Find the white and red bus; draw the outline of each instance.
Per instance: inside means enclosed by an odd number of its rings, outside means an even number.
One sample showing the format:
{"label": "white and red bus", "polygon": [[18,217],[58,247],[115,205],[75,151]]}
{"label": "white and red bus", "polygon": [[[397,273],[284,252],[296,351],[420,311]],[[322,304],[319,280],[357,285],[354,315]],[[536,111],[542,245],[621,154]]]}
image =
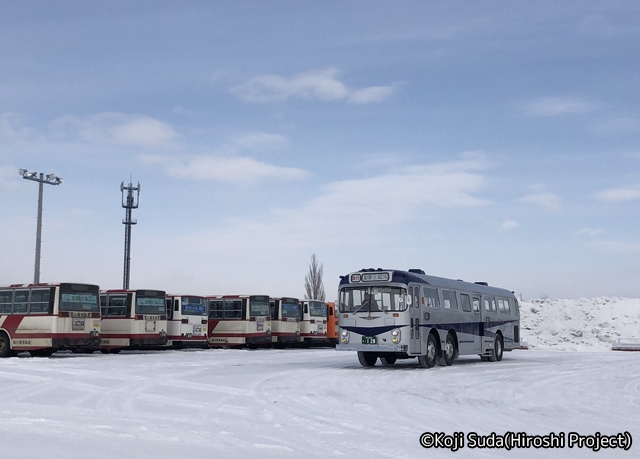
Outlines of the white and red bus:
{"label": "white and red bus", "polygon": [[270,299],[271,327],[272,341],[274,346],[282,347],[287,344],[299,344],[301,339],[300,332],[300,307],[299,300],[295,298],[282,297],[284,298],[274,298]]}
{"label": "white and red bus", "polygon": [[241,347],[246,345],[252,347],[272,344],[272,337],[269,295],[228,295],[226,296],[207,296],[209,312],[209,345],[213,347]]}
{"label": "white and red bus", "polygon": [[327,305],[323,301],[306,299],[301,301],[300,320],[301,340],[303,345],[322,345],[328,343],[327,332]]}
{"label": "white and red bus", "polygon": [[157,349],[165,347],[167,343],[167,315],[165,307],[166,292],[159,290],[139,290],[106,290],[100,292],[101,324],[101,339],[100,350],[104,353],[117,353],[124,349]]}
{"label": "white and red bus", "polygon": [[194,295],[167,294],[166,299],[167,325],[167,346],[174,348],[208,348],[207,333],[208,322],[207,317],[207,301],[205,297]]}
{"label": "white and red bus", "polygon": [[7,287],[0,287],[0,357],[7,357],[22,351],[29,351],[32,355],[47,356],[58,350],[71,350],[75,352],[92,352],[99,348],[101,324],[99,305],[99,286],[76,283],[40,283],[38,284],[14,284]]}

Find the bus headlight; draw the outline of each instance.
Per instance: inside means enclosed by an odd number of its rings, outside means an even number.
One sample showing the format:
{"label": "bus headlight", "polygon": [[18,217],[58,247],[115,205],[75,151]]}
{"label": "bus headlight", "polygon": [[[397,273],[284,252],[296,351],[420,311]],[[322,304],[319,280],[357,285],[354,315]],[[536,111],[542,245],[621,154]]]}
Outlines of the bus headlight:
{"label": "bus headlight", "polygon": [[400,342],[401,334],[399,329],[394,329],[391,333],[392,339],[392,343],[397,344]]}
{"label": "bus headlight", "polygon": [[349,331],[347,330],[342,330],[341,333],[341,343],[343,344],[347,344],[349,341]]}

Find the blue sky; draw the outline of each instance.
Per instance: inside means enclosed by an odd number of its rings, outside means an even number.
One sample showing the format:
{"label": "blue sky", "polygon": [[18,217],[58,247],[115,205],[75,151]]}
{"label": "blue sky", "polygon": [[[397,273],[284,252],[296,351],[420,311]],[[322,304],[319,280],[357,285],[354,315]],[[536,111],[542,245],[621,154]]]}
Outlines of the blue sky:
{"label": "blue sky", "polygon": [[38,186],[19,177],[17,168],[59,175],[64,184],[45,187],[41,281],[85,281],[110,289],[122,286],[124,231],[120,182],[141,183],[140,206],[133,214],[131,286],[197,294],[257,294],[304,296],[304,276],[313,252],[324,265],[326,296],[333,300],[340,276],[363,267],[420,268],[433,275],[479,281],[513,290],[524,297],[640,296],[640,217],[640,5],[636,2],[441,2],[162,1],[56,2],[0,2],[0,207],[2,212],[0,284],[31,282],[33,274]]}

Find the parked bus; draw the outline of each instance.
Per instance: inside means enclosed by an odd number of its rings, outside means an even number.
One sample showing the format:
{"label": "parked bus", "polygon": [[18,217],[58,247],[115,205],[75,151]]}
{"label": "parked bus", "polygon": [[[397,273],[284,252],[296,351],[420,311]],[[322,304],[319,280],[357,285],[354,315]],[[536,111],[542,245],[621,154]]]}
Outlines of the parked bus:
{"label": "parked bus", "polygon": [[208,348],[207,335],[207,329],[208,325],[207,316],[207,302],[205,297],[194,295],[167,294],[166,299],[167,329],[167,347],[178,348]]}
{"label": "parked bus", "polygon": [[101,339],[100,350],[104,353],[117,353],[124,349],[157,349],[165,347],[167,343],[167,313],[165,307],[166,292],[158,290],[108,290],[100,292],[101,322]]}
{"label": "parked bus", "polygon": [[483,361],[501,361],[504,351],[511,351],[519,346],[520,337],[519,306],[513,292],[500,288],[492,287],[483,282],[472,283],[427,275],[421,270],[412,269],[408,271],[371,269],[355,272],[343,277],[339,285],[339,315],[340,339],[337,350],[358,351],[358,359],[362,366],[373,366],[379,357],[383,365],[393,364],[398,359],[417,357],[420,366],[431,369],[437,362],[450,366],[459,355],[479,355]]}
{"label": "parked bus", "polygon": [[281,298],[270,298],[271,326],[272,341],[274,346],[279,347],[283,347],[287,344],[299,344],[301,340],[300,331],[300,305],[298,299],[285,297]]}
{"label": "parked bus", "polygon": [[301,301],[300,321],[301,337],[302,344],[306,346],[327,344],[327,305],[323,301],[317,300],[310,300],[306,299]]}
{"label": "parked bus", "polygon": [[272,324],[270,312],[269,295],[224,295],[222,296],[207,296],[209,311],[209,345],[213,347],[241,347],[246,345],[252,347],[272,344]]}
{"label": "parked bus", "polygon": [[327,302],[327,339],[329,346],[335,346],[338,341],[338,319],[335,308],[335,302]]}
{"label": "parked bus", "polygon": [[7,287],[0,287],[0,357],[7,357],[22,351],[28,351],[35,356],[47,356],[58,350],[71,350],[75,352],[92,352],[99,348],[101,324],[98,299],[99,295],[99,287],[95,285],[72,283],[40,283],[38,284],[14,284]]}

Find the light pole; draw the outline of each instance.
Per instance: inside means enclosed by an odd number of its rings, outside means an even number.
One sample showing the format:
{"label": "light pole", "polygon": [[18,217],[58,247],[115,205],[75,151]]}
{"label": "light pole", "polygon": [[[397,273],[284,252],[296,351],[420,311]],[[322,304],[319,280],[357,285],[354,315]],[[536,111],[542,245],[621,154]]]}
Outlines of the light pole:
{"label": "light pole", "polygon": [[25,169],[19,169],[19,174],[25,179],[37,182],[39,183],[38,212],[37,217],[36,249],[35,254],[34,283],[38,284],[40,280],[40,264],[41,242],[42,212],[43,190],[43,184],[58,185],[62,183],[62,179],[53,174],[49,174],[45,177],[43,173],[31,172]]}
{"label": "light pole", "polygon": [[[140,182],[135,188],[130,181],[127,187],[122,181],[120,188],[122,195],[122,207],[126,209],[126,219],[121,222],[125,225],[125,237],[124,260],[123,289],[129,289],[130,274],[131,250],[131,226],[137,224],[137,220],[131,218],[132,216],[132,210],[138,208],[140,188]],[[133,191],[137,191],[137,195],[134,197]],[[124,193],[125,189],[127,192],[126,199]]]}

